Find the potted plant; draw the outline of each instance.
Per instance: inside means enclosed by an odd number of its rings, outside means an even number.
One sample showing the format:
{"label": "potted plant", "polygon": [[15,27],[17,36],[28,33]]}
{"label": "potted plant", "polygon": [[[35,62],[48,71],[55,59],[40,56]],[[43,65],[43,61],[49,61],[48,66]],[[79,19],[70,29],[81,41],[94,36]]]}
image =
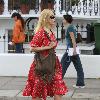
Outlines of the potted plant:
{"label": "potted plant", "polygon": [[41,12],[43,9],[54,9],[55,0],[41,0],[41,6],[40,4],[41,8]]}
{"label": "potted plant", "polygon": [[4,0],[0,0],[0,15],[2,15],[4,11]]}
{"label": "potted plant", "polygon": [[76,4],[77,7],[79,5],[77,4],[81,1],[79,0],[71,0],[71,6],[74,6]]}
{"label": "potted plant", "polygon": [[22,14],[29,14],[30,8],[30,0],[20,0],[20,9]]}

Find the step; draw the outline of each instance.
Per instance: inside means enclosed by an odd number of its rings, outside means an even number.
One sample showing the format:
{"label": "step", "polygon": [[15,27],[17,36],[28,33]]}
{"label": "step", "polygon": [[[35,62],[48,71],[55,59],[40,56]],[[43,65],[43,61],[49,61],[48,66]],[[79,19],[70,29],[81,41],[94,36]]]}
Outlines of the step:
{"label": "step", "polygon": [[[77,44],[80,50],[80,53],[83,54],[89,55],[93,55],[93,51],[95,47],[95,43],[94,42],[92,43],[79,43]],[[57,44],[59,45],[56,47],[56,53],[58,53],[63,54],[66,50],[67,46],[66,48],[66,41],[63,41],[63,44],[61,41]],[[30,53],[30,48],[29,44],[24,44],[24,47],[25,53]]]}
{"label": "step", "polygon": [[[100,93],[74,93],[74,91],[69,91],[67,94],[62,97],[62,100],[100,100]],[[22,96],[22,94],[21,90],[0,90],[0,100],[32,100],[31,96]],[[47,97],[47,100],[53,100],[53,98],[49,97]]]}

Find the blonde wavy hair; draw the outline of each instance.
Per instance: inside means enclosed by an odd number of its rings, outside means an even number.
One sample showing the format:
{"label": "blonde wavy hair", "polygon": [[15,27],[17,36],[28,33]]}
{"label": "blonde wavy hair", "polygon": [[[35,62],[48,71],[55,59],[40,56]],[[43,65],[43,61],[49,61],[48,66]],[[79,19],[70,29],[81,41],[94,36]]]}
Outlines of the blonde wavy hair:
{"label": "blonde wavy hair", "polygon": [[53,11],[49,9],[45,9],[41,12],[37,26],[35,30],[35,32],[38,32],[40,28],[41,29],[43,27],[49,28],[50,26],[50,24],[48,23],[50,19],[50,16],[54,15]]}

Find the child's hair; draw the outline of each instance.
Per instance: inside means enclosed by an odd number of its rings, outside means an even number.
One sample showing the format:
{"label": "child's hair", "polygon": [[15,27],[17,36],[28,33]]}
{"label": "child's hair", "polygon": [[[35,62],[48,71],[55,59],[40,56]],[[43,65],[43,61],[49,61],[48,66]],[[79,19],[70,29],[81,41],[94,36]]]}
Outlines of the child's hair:
{"label": "child's hair", "polygon": [[12,18],[14,18],[16,15],[17,19],[19,19],[20,20],[22,25],[23,29],[25,28],[25,24],[24,20],[20,14],[16,12],[14,12],[11,17]]}
{"label": "child's hair", "polygon": [[73,19],[72,16],[67,14],[68,15],[63,15],[64,19],[69,23],[72,23]]}

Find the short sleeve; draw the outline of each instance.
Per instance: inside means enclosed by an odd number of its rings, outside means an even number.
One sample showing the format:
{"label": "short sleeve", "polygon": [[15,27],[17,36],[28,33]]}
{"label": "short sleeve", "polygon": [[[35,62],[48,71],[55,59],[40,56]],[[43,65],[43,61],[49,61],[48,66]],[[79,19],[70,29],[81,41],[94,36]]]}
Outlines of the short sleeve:
{"label": "short sleeve", "polygon": [[68,32],[73,32],[74,34],[75,30],[73,26],[72,27],[71,25],[68,29]]}
{"label": "short sleeve", "polygon": [[73,32],[73,33],[76,39],[77,36],[77,33],[75,28],[72,24],[68,29],[68,33]]}
{"label": "short sleeve", "polygon": [[41,47],[42,45],[43,33],[43,31],[40,31],[36,33],[35,34],[33,37],[32,41],[30,42],[30,46],[33,47]]}

